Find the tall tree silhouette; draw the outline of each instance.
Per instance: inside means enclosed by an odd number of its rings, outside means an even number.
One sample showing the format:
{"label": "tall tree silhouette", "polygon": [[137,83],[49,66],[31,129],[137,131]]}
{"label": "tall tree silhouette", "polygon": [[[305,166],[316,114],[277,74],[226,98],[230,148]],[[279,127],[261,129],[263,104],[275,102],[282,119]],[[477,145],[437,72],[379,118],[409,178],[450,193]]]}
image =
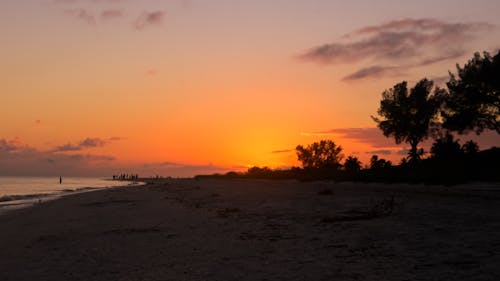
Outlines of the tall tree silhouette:
{"label": "tall tree silhouette", "polygon": [[348,156],[344,163],[344,170],[350,173],[356,173],[360,171],[361,169],[361,163],[357,157],[352,156]]}
{"label": "tall tree silhouette", "polygon": [[454,139],[453,135],[447,132],[445,135],[440,138],[436,139],[431,148],[431,153],[433,158],[440,160],[454,160],[458,158],[463,155],[463,151],[460,146],[459,141]]}
{"label": "tall tree silhouette", "polygon": [[462,145],[462,148],[463,152],[467,155],[474,155],[478,153],[479,151],[479,147],[477,143],[471,140],[470,140],[466,142]]}
{"label": "tall tree silhouette", "polygon": [[457,75],[450,73],[450,79],[447,85],[449,90],[449,94],[445,100],[442,114],[444,121],[443,126],[448,129],[462,133],[469,131],[474,131],[479,134],[486,129],[494,130],[500,134],[500,52],[492,58],[488,52],[484,52],[484,58],[479,53],[475,53],[473,58],[462,68],[457,64]]}
{"label": "tall tree silhouette", "polygon": [[341,166],[340,162],[344,156],[341,153],[342,147],[337,145],[331,140],[322,140],[319,142],[315,142],[305,147],[298,145],[296,149],[298,160],[301,161],[304,168],[338,168]]}
{"label": "tall tree silhouette", "polygon": [[437,87],[432,95],[433,81],[425,79],[421,79],[409,92],[406,81],[397,84],[392,88],[383,92],[378,113],[379,117],[372,117],[386,137],[392,136],[397,144],[404,142],[410,144],[411,147],[409,153],[410,161],[415,161],[419,159],[423,151],[418,149],[418,144],[428,137],[432,128],[436,123],[436,114],[440,105],[440,101],[445,92]]}

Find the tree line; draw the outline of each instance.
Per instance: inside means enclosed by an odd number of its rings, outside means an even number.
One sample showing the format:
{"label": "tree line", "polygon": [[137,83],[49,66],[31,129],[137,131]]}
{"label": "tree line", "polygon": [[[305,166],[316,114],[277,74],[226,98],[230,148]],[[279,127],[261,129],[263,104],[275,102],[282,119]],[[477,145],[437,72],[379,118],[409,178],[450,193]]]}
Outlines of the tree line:
{"label": "tree line", "polygon": [[410,144],[409,161],[418,161],[424,152],[417,145],[430,136],[437,140],[450,137],[452,133],[464,134],[472,131],[479,135],[486,130],[492,130],[500,134],[500,51],[493,57],[487,52],[482,56],[478,53],[462,67],[457,64],[457,74],[450,73],[450,78],[447,84],[447,89],[435,87],[433,81],[425,78],[416,83],[414,87],[409,90],[406,81],[397,84],[390,89],[383,92],[377,117],[372,117],[385,136],[394,138],[397,144],[404,142]]}
{"label": "tree line", "polygon": [[[463,66],[457,65],[457,73],[449,73],[449,80],[446,84],[446,89],[435,86],[433,81],[426,78],[421,79],[409,90],[407,81],[403,81],[384,91],[377,114],[371,117],[386,137],[392,137],[397,144],[405,143],[411,146],[407,155],[398,166],[373,154],[369,164],[364,167],[357,157],[350,155],[343,161],[342,147],[331,140],[322,140],[306,146],[298,145],[296,151],[301,168],[296,167],[286,170],[273,170],[269,168],[254,167],[243,173],[230,172],[224,175],[214,175],[210,177],[283,178],[293,178],[306,180],[325,179],[345,180],[456,183],[471,180],[489,180],[500,181],[500,148],[496,148],[480,151],[478,145],[471,140],[461,145],[452,134],[465,134],[473,132],[478,135],[487,130],[495,131],[500,135],[500,51],[493,57],[488,52],[478,53]],[[422,142],[430,137],[434,139],[430,152],[430,157],[424,158],[424,149],[418,147]]]}

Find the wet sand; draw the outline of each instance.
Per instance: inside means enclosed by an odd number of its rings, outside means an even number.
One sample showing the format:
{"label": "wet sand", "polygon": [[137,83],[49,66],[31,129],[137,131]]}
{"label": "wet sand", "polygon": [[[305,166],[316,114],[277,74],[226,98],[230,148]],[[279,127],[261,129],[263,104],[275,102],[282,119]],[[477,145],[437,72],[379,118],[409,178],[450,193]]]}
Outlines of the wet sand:
{"label": "wet sand", "polygon": [[25,209],[12,211],[0,216],[0,280],[275,280],[500,280],[500,186],[496,184],[471,184],[451,187],[397,184],[389,185],[379,184],[246,180],[162,180],[145,186],[116,188],[73,195]]}

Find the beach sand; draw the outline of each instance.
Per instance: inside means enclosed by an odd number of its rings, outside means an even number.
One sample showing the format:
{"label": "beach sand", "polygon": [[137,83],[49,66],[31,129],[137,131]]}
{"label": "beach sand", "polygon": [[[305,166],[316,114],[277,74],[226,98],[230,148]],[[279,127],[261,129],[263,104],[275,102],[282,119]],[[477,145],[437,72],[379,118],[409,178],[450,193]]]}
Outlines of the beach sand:
{"label": "beach sand", "polygon": [[170,179],[139,187],[123,187],[72,195],[50,202],[43,202],[33,207],[9,212],[0,216],[0,280],[280,280],[500,280],[500,186],[493,184],[473,184],[449,187],[397,184],[377,184],[248,180],[180,180]]}

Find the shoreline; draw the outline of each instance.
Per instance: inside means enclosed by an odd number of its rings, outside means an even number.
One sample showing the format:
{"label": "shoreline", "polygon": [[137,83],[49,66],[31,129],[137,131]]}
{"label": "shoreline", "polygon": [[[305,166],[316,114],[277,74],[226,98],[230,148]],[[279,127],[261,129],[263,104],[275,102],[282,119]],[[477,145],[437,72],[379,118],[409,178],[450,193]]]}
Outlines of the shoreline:
{"label": "shoreline", "polygon": [[0,215],[0,262],[4,267],[0,272],[0,280],[275,280],[496,280],[500,278],[500,237],[500,193],[492,186],[479,183],[456,187],[313,182],[254,180],[227,180],[153,179],[154,183],[144,185],[102,189],[70,196]]}
{"label": "shoreline", "polygon": [[[64,189],[53,191],[48,193],[44,193],[22,194],[7,195],[0,197],[0,216],[13,210],[24,208],[29,208],[34,206],[38,204],[42,204],[46,202],[60,199],[69,196],[89,192],[107,189],[112,188],[130,186],[138,186],[145,185],[145,182],[137,181],[122,181],[124,184],[123,186],[95,187],[81,187],[74,189]],[[129,182],[126,186],[125,184],[125,183]]]}

